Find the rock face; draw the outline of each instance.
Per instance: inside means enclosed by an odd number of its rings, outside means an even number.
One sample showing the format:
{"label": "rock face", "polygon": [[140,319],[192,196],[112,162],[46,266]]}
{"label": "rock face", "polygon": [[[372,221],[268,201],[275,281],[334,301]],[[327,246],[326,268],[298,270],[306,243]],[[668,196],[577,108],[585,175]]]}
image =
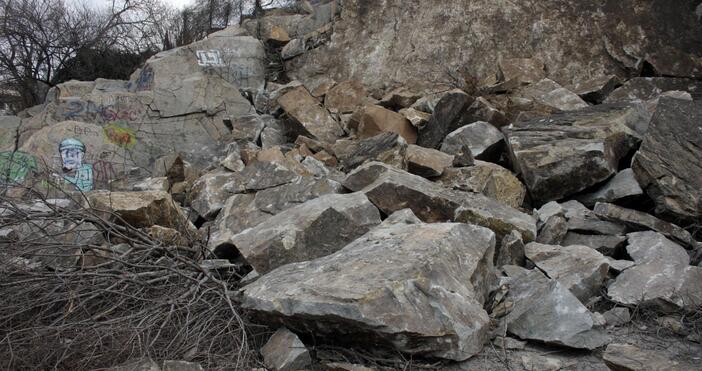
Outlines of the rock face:
{"label": "rock face", "polygon": [[520,173],[534,201],[541,203],[560,199],[583,190],[604,180],[616,173],[620,160],[639,143],[648,122],[647,114],[642,106],[630,105],[602,105],[568,113],[556,114],[546,119],[537,119],[518,123],[502,129],[506,136],[511,158],[516,170]]}
{"label": "rock face", "polygon": [[437,104],[429,121],[424,127],[420,128],[417,143],[418,145],[429,148],[438,148],[447,135],[457,129],[466,124],[462,121],[464,114],[473,102],[474,98],[462,91],[458,90],[453,90],[443,95]]}
{"label": "rock face", "polygon": [[395,133],[383,133],[364,140],[355,142],[349,141],[344,142],[339,140],[334,147],[334,152],[339,159],[344,170],[349,171],[368,161],[378,161],[386,163],[401,169],[406,168],[406,159],[407,143],[402,137]]}
{"label": "rock face", "polygon": [[698,101],[690,102],[664,97],[659,104],[640,149],[634,157],[632,167],[639,182],[646,192],[656,203],[656,212],[670,219],[697,220],[702,214],[702,168],[699,160],[702,155],[702,133],[699,128],[702,117],[702,104]]}
{"label": "rock face", "polygon": [[488,161],[499,159],[501,153],[504,148],[504,137],[498,129],[489,123],[479,121],[460,128],[448,134],[441,145],[441,151],[454,155],[461,151],[463,146],[467,146],[475,159]]}
{"label": "rock face", "polygon": [[157,191],[131,192],[117,192],[95,191],[87,194],[86,201],[89,205],[102,213],[106,213],[107,219],[114,219],[114,215],[119,217],[118,222],[124,222],[136,228],[149,227],[153,225],[157,225],[183,231],[189,227],[186,217],[167,192]]}
{"label": "rock face", "polygon": [[639,371],[648,370],[684,370],[689,368],[681,365],[676,361],[670,359],[658,352],[649,350],[644,350],[628,344],[609,344],[603,354],[603,358],[608,367],[613,370]]}
{"label": "rock face", "polygon": [[333,143],[344,133],[339,125],[319,102],[313,97],[309,93],[304,87],[300,86],[287,93],[279,98],[278,102],[284,111],[300,125],[298,129],[303,133],[307,133],[324,142]]}
{"label": "rock face", "polygon": [[365,233],[372,227],[381,222],[379,212],[361,192],[347,195],[326,195],[284,211],[251,228],[247,229],[231,238],[232,246],[224,245],[214,252],[227,256],[231,254],[225,250],[235,248],[257,272],[263,274],[285,264],[313,259],[331,254]]}
{"label": "rock face", "polygon": [[277,371],[292,371],[301,370],[307,368],[312,362],[308,351],[305,346],[296,335],[287,329],[283,328],[277,330],[265,345],[261,349],[265,364],[269,369]]}
{"label": "rock face", "polygon": [[410,145],[407,150],[407,156],[408,172],[428,178],[441,176],[447,168],[451,167],[454,159],[454,157],[438,150],[426,148],[414,145]]}
{"label": "rock face", "polygon": [[359,110],[353,115],[349,124],[350,129],[355,130],[359,138],[363,139],[372,137],[384,132],[393,132],[398,134],[404,138],[410,144],[414,144],[417,140],[417,129],[411,124],[409,120],[402,115],[379,106],[369,105]]}
{"label": "rock face", "polygon": [[392,348],[405,353],[456,360],[465,360],[480,351],[487,340],[489,318],[482,307],[486,298],[495,242],[495,235],[485,228],[462,224],[394,225],[372,231],[332,255],[308,262],[292,264],[278,268],[243,289],[243,306],[263,318],[285,324],[288,328],[304,333],[313,332],[319,336],[332,336],[337,339],[362,341],[365,346]]}
{"label": "rock face", "polygon": [[635,178],[633,170],[629,169],[625,169],[617,174],[598,189],[595,192],[577,197],[579,201],[588,206],[592,207],[598,202],[613,202],[643,195],[643,191]]}
{"label": "rock face", "polygon": [[510,171],[498,165],[477,160],[473,166],[446,169],[443,175],[436,180],[449,188],[462,191],[481,193],[487,196],[514,208],[519,208],[524,201],[526,194],[526,187]]}

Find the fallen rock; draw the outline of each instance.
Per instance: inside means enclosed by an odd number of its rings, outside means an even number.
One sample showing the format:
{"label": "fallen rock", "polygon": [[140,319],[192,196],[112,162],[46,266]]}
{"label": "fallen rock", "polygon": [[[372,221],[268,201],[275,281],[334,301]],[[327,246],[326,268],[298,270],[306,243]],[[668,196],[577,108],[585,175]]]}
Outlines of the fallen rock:
{"label": "fallen rock", "polygon": [[203,367],[198,363],[191,362],[170,360],[166,360],[163,364],[162,371],[204,371]]}
{"label": "fallen rock", "polygon": [[460,90],[453,90],[443,95],[436,105],[428,124],[419,129],[417,144],[424,147],[431,148],[438,148],[447,135],[464,125],[463,120],[464,114],[473,102],[474,98]]}
{"label": "fallen rock", "polygon": [[321,141],[329,143],[334,143],[337,139],[343,135],[343,131],[339,125],[316,99],[310,95],[304,87],[300,86],[278,98],[278,102],[284,111],[300,126],[297,130],[302,134],[308,133]]}
{"label": "fallen rock", "polygon": [[441,177],[437,179],[438,182],[449,188],[462,191],[480,193],[514,208],[518,208],[523,204],[526,194],[526,188],[510,171],[496,164],[476,160],[473,166],[446,169]]}
{"label": "fallen rock", "polygon": [[270,323],[281,323],[291,329],[319,337],[342,338],[378,348],[390,348],[404,353],[455,360],[464,360],[479,352],[488,339],[489,318],[483,308],[487,293],[495,241],[494,233],[484,228],[470,225],[446,223],[442,224],[396,225],[371,231],[334,254],[311,261],[287,265],[270,272],[244,288],[242,305]]}
{"label": "fallen rock", "polygon": [[524,266],[526,262],[525,252],[524,250],[525,246],[520,233],[516,231],[513,231],[503,237],[498,250],[496,253],[496,267],[502,267],[506,265]]}
{"label": "fallen rock", "polygon": [[554,371],[562,370],[563,364],[559,359],[555,358],[542,356],[534,354],[530,354],[528,355],[523,355],[521,358],[522,364],[526,370]]}
{"label": "fallen rock", "polygon": [[400,224],[422,224],[423,222],[413,213],[411,209],[403,209],[393,213],[384,220],[377,228],[383,228],[387,227],[391,225]]}
{"label": "fallen rock", "polygon": [[308,350],[299,338],[285,327],[277,330],[264,346],[260,349],[265,363],[270,370],[279,371],[294,371],[306,369],[311,365],[312,361]]}
{"label": "fallen rock", "polygon": [[617,105],[600,105],[573,112],[556,114],[546,119],[538,119],[516,123],[504,128],[511,159],[516,171],[520,173],[535,202],[544,203],[571,195],[604,181],[617,172],[619,161],[625,156],[641,141],[641,134],[648,122],[647,114],[641,106]]}
{"label": "fallen rock", "polygon": [[568,231],[568,226],[567,221],[564,216],[558,215],[553,215],[546,220],[540,228],[536,240],[536,242],[543,244],[554,245],[560,245],[564,239]]}
{"label": "fallen rock", "polygon": [[161,367],[153,359],[148,358],[141,359],[128,361],[120,365],[113,367],[107,368],[108,371],[161,371]]}
{"label": "fallen rock", "polygon": [[415,145],[409,145],[406,152],[407,167],[409,172],[426,178],[429,178],[441,176],[447,168],[451,167],[454,159],[454,157],[443,152],[434,149],[426,148]]}
{"label": "fallen rock", "polygon": [[546,76],[544,63],[536,58],[506,58],[499,61],[499,80],[501,80],[505,86],[512,87],[517,87],[523,84],[531,84],[539,82]]}
{"label": "fallen rock", "polygon": [[626,236],[595,235],[590,235],[573,232],[568,232],[561,244],[565,246],[574,245],[584,245],[596,250],[606,256],[612,256],[619,252],[624,246],[627,240]]}
{"label": "fallen rock", "polygon": [[168,193],[160,191],[126,192],[94,191],[86,194],[86,203],[100,214],[104,214],[105,218],[120,223],[126,223],[136,228],[144,228],[158,225],[182,231],[192,228],[184,214]]}
{"label": "fallen rock", "polygon": [[362,84],[356,80],[349,80],[340,83],[333,87],[326,93],[324,103],[325,107],[332,113],[350,113],[355,111],[360,106],[362,106],[368,94]]}
{"label": "fallen rock", "polygon": [[632,168],[640,185],[656,203],[656,214],[672,220],[697,221],[702,214],[702,168],[699,161],[702,156],[702,133],[698,129],[702,114],[702,104],[698,101],[690,102],[676,99],[664,98],[660,102],[641,146],[633,159]]}
{"label": "fallen rock", "polygon": [[258,143],[261,134],[265,127],[265,121],[261,116],[255,114],[238,117],[227,121],[231,127],[231,131],[228,135],[229,140],[242,144],[249,142]]}
{"label": "fallen rock", "polygon": [[335,144],[333,150],[340,162],[344,170],[350,171],[368,161],[380,161],[401,169],[406,169],[406,153],[408,145],[406,141],[399,135],[395,133],[383,133],[370,138],[358,141],[340,141]]}
{"label": "fallen rock", "polygon": [[473,122],[482,121],[487,122],[498,128],[508,125],[510,123],[504,112],[498,109],[486,99],[482,97],[478,97],[468,109],[467,114],[468,122]]}
{"label": "fallen rock", "polygon": [[413,126],[418,129],[425,126],[428,123],[431,116],[430,114],[417,110],[413,108],[407,108],[399,111],[399,113],[403,115],[411,124]]}
{"label": "fallen rock", "polygon": [[495,161],[499,159],[504,147],[504,136],[496,127],[486,122],[479,121],[460,128],[448,134],[441,145],[441,151],[453,155],[457,154],[461,150],[463,146],[467,146],[475,159],[487,161]]}
{"label": "fallen rock", "polygon": [[539,82],[520,89],[517,95],[526,99],[542,105],[562,111],[574,111],[589,107],[590,106],[577,95],[563,87],[554,81],[549,79],[544,79]]}
{"label": "fallen rock", "polygon": [[234,173],[218,171],[206,174],[199,178],[193,185],[191,193],[189,195],[189,201],[190,207],[198,213],[202,217],[206,219],[211,219],[215,218],[222,208],[227,199],[231,196],[231,192],[227,191],[225,186],[229,183],[236,181],[237,177]]}
{"label": "fallen rock", "polygon": [[367,105],[355,113],[351,118],[349,124],[349,128],[356,131],[358,137],[364,139],[372,137],[385,132],[391,132],[396,133],[403,137],[409,144],[414,144],[417,140],[417,129],[402,114],[394,112],[379,106],[371,105]]}
{"label": "fallen rock", "polygon": [[616,307],[604,313],[603,313],[607,326],[620,326],[630,322],[631,318],[630,311],[627,307]]}
{"label": "fallen rock", "polygon": [[578,196],[577,200],[588,206],[592,207],[598,202],[609,202],[622,201],[643,195],[644,193],[635,177],[634,173],[632,169],[625,169],[617,174],[598,189],[592,193]]}
{"label": "fallen rock", "polygon": [[595,104],[599,104],[603,102],[617,86],[621,84],[620,79],[614,75],[604,75],[597,77],[580,82],[567,87],[567,89],[578,95],[585,101]]}
{"label": "fallen rock", "polygon": [[699,94],[702,90],[702,84],[699,80],[683,78],[655,77],[636,77],[628,81],[614,91],[606,98],[605,103],[640,101],[647,101],[655,99],[663,93],[669,91],[681,91]]}
{"label": "fallen rock", "polygon": [[500,349],[511,350],[523,350],[526,346],[527,342],[518,340],[510,337],[496,337],[493,343],[496,347]]}
{"label": "fallen rock", "polygon": [[614,370],[629,371],[668,370],[683,370],[692,369],[680,364],[680,363],[669,358],[659,352],[651,350],[644,350],[628,344],[609,344],[603,354],[603,358],[608,367]]}
{"label": "fallen rock", "polygon": [[337,251],[381,222],[379,212],[361,192],[345,195],[325,195],[274,215],[254,227],[245,230],[231,238],[232,246],[223,245],[214,252],[227,256],[232,254],[222,250],[234,248],[260,274],[264,274],[280,266],[295,262],[305,261],[325,256]]}
{"label": "fallen rock", "polygon": [[379,103],[382,106],[386,107],[390,109],[398,110],[407,108],[411,106],[418,100],[423,97],[421,95],[413,91],[406,87],[400,87],[395,89],[394,89],[383,96]]}

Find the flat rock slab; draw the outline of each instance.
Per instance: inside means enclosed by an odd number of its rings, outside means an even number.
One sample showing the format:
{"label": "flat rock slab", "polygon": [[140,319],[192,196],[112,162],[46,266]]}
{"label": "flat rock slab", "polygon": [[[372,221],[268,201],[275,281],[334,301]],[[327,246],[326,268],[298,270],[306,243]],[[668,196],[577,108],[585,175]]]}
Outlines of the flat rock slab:
{"label": "flat rock slab", "polygon": [[407,142],[397,133],[386,132],[373,137],[357,141],[343,140],[338,141],[334,146],[334,151],[342,166],[345,171],[350,171],[368,161],[380,161],[402,169],[407,168],[406,161]]}
{"label": "flat rock slab", "polygon": [[504,135],[494,125],[482,121],[478,121],[462,127],[448,134],[441,145],[441,151],[452,155],[456,155],[462,150],[463,146],[467,146],[475,159],[488,161],[493,160],[498,160],[504,149]]}
{"label": "flat rock slab", "polygon": [[682,91],[699,94],[702,90],[702,83],[698,80],[683,78],[653,77],[638,77],[630,80],[615,90],[606,98],[605,103],[623,102],[632,101],[648,101],[656,98],[666,91]]}
{"label": "flat rock slab", "polygon": [[417,144],[424,147],[431,148],[438,148],[447,135],[457,129],[466,124],[462,120],[467,110],[474,101],[474,98],[462,91],[458,90],[453,90],[443,95],[436,105],[427,125],[419,129]]}
{"label": "flat rock slab", "polygon": [[121,223],[126,223],[137,228],[143,228],[158,225],[182,231],[192,228],[183,212],[167,192],[161,191],[121,192],[94,191],[86,194],[86,203],[100,213],[105,214],[106,219],[111,219]]}
{"label": "flat rock slab", "polygon": [[620,371],[628,371],[669,370],[674,371],[693,370],[694,368],[690,366],[681,364],[656,351],[641,349],[635,346],[627,344],[611,344],[607,346],[602,358],[610,369]]}
{"label": "flat rock slab", "polygon": [[324,107],[322,107],[318,100],[311,96],[309,92],[301,85],[278,98],[278,102],[284,111],[301,126],[299,129],[302,133],[306,132],[312,135],[319,140],[329,143],[333,143],[343,134],[343,130]]}
{"label": "flat rock slab", "polygon": [[264,359],[264,362],[269,369],[276,371],[293,371],[302,370],[308,368],[312,361],[309,352],[302,341],[296,335],[286,328],[282,328],[277,330],[264,346],[261,349],[261,353]]}
{"label": "flat rock slab", "polygon": [[356,131],[357,137],[363,139],[372,137],[384,132],[393,132],[398,134],[404,138],[410,144],[414,144],[417,140],[417,130],[407,118],[401,114],[379,106],[371,105],[367,105],[356,112],[351,118],[349,124],[349,128]]}
{"label": "flat rock slab", "polygon": [[625,169],[617,174],[592,193],[576,197],[579,201],[588,206],[592,207],[598,202],[612,202],[640,196],[644,193],[637,180],[632,169]]}
{"label": "flat rock slab", "polygon": [[318,337],[331,337],[337,340],[360,343],[365,347],[390,348],[404,353],[455,360],[464,360],[479,352],[488,340],[489,319],[483,307],[487,294],[495,243],[495,234],[485,228],[462,224],[441,223],[437,224],[405,225],[400,224],[374,230],[331,255],[311,261],[286,265],[266,274],[253,283],[243,288],[243,307],[252,311],[268,324],[280,323],[299,333],[310,333]]}
{"label": "flat rock slab", "polygon": [[437,150],[418,146],[416,145],[409,145],[407,149],[407,160],[408,172],[427,178],[437,177],[442,175],[446,169],[452,166],[454,158],[453,156]]}
{"label": "flat rock slab", "polygon": [[517,177],[513,175],[510,171],[496,164],[480,161],[476,161],[472,166],[446,169],[441,177],[435,180],[448,188],[462,191],[480,193],[514,208],[519,208],[523,204],[526,194],[526,188]]}

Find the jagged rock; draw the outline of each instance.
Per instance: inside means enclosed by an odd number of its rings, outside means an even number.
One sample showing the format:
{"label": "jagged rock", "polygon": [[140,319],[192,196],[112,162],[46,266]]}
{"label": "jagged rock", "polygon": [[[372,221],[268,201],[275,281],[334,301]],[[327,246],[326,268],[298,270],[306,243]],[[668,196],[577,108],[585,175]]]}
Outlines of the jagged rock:
{"label": "jagged rock", "polygon": [[638,77],[630,80],[610,94],[605,101],[605,103],[637,101],[648,101],[656,98],[666,91],[684,91],[698,94],[702,89],[702,84],[698,80],[683,78],[655,77]]}
{"label": "jagged rock", "polygon": [[523,367],[527,370],[554,371],[562,370],[563,364],[559,359],[555,358],[542,356],[535,354],[530,354],[521,356],[521,360]]}
{"label": "jagged rock", "polygon": [[293,330],[336,339],[342,334],[345,340],[360,342],[365,346],[371,345],[375,348],[391,348],[404,353],[455,360],[464,360],[479,352],[488,338],[488,316],[482,307],[486,299],[495,241],[495,235],[485,228],[462,224],[441,223],[443,224],[396,225],[373,230],[334,254],[308,262],[292,264],[274,270],[243,289],[243,306],[270,322],[281,323]]}
{"label": "jagged rock", "polygon": [[361,190],[374,182],[382,175],[389,172],[395,172],[399,174],[403,173],[401,170],[384,163],[376,161],[368,162],[358,167],[348,174],[342,182],[343,186],[352,191],[353,193]]}
{"label": "jagged rock", "polygon": [[620,236],[627,233],[627,227],[623,225],[600,219],[596,213],[592,211],[576,200],[571,200],[560,205],[565,213],[565,215],[568,220],[568,231],[588,235],[603,235]]}
{"label": "jagged rock", "polygon": [[376,369],[360,365],[342,362],[331,362],[324,365],[326,371],[377,371]]}
{"label": "jagged rock", "polygon": [[239,143],[250,142],[256,143],[265,127],[265,122],[261,116],[257,115],[248,115],[233,119],[229,121],[232,127],[230,134],[228,136],[230,139]]}
{"label": "jagged rock", "polygon": [[188,246],[189,242],[187,238],[180,232],[174,229],[160,226],[154,225],[147,229],[147,234],[155,240],[163,242],[165,245]]}
{"label": "jagged rock", "polygon": [[186,217],[167,192],[152,191],[134,192],[120,192],[94,191],[86,194],[86,203],[100,214],[104,214],[107,219],[120,223],[124,222],[136,228],[143,228],[158,225],[182,231],[192,228]]}
{"label": "jagged rock", "polygon": [[393,213],[389,216],[380,224],[378,228],[383,228],[388,227],[392,225],[399,224],[422,224],[423,222],[413,213],[411,209],[403,209]]}
{"label": "jagged rock", "polygon": [[120,365],[106,369],[109,371],[161,371],[161,367],[153,359],[148,358],[141,359],[128,361]]}
{"label": "jagged rock", "polygon": [[264,362],[269,369],[276,371],[294,371],[306,369],[311,365],[312,361],[308,350],[299,338],[285,327],[277,330],[264,346],[260,349]]}
{"label": "jagged rock", "polygon": [[493,230],[500,238],[514,230],[519,231],[526,241],[533,241],[536,235],[536,229],[535,222],[532,217],[483,195],[447,189],[440,185],[415,175],[400,170],[380,171],[370,170],[350,174],[344,182],[347,187],[350,183],[355,187],[361,186],[370,181],[362,190],[375,205],[386,215],[405,208],[410,208],[419,218],[428,223],[446,221],[464,222],[483,226]]}
{"label": "jagged rock", "polygon": [[607,261],[603,255],[588,247],[575,245],[567,246],[548,245],[537,243],[528,243],[525,248],[525,256],[551,278],[557,280],[572,292],[581,302],[585,302],[592,297],[597,295],[607,275],[609,267]]}
{"label": "jagged rock", "polygon": [[513,350],[523,350],[526,346],[527,343],[510,337],[498,337],[492,342],[498,349]]}
{"label": "jagged rock", "polygon": [[592,207],[598,202],[613,202],[643,195],[643,191],[635,178],[633,170],[629,169],[625,169],[617,174],[594,192],[577,197],[577,200],[588,206]]}
{"label": "jagged rock", "polygon": [[180,361],[170,360],[166,360],[163,364],[162,371],[204,371],[203,367],[200,364],[192,362]]}
{"label": "jagged rock", "polygon": [[438,102],[427,125],[419,129],[417,144],[424,147],[431,148],[438,148],[447,135],[464,125],[462,121],[464,114],[468,108],[473,103],[474,98],[460,90],[456,89],[444,94]]}
{"label": "jagged rock", "polygon": [[479,160],[494,161],[498,159],[504,148],[504,136],[499,130],[489,123],[479,121],[460,128],[448,134],[443,141],[441,147],[441,151],[454,155],[461,150],[464,145],[469,147],[474,158]]}
{"label": "jagged rock", "polygon": [[627,307],[616,307],[604,313],[603,313],[607,326],[620,326],[630,322],[631,318],[630,311]]}
{"label": "jagged rock", "polygon": [[261,133],[260,137],[261,145],[264,149],[282,145],[287,144],[288,140],[285,134],[279,130],[271,127],[265,127]]}
{"label": "jagged rock", "polygon": [[526,258],[524,250],[525,246],[520,233],[516,231],[513,231],[503,237],[499,249],[496,254],[496,267],[502,267],[507,265],[524,266]]}
{"label": "jagged rock", "polygon": [[548,107],[563,111],[573,111],[589,107],[589,105],[574,93],[566,89],[554,81],[549,79],[544,79],[539,82],[523,88],[517,93],[520,97]]}
{"label": "jagged rock", "polygon": [[236,249],[257,272],[264,274],[280,266],[291,263],[309,260],[328,255],[340,249],[345,245],[366,232],[373,226],[381,222],[378,211],[361,192],[347,195],[325,195],[279,213],[251,228],[231,237],[232,248]]}
{"label": "jagged rock", "polygon": [[367,105],[353,115],[349,123],[349,128],[356,131],[358,137],[362,139],[369,138],[385,132],[391,132],[396,133],[403,137],[409,144],[414,144],[417,140],[417,130],[403,115],[375,105]]}
{"label": "jagged rock", "polygon": [[343,131],[339,125],[311,94],[302,86],[300,86],[278,98],[278,102],[284,111],[299,125],[300,134],[308,133],[321,141],[329,143],[334,143],[339,137],[343,135]]}
{"label": "jagged rock", "polygon": [[603,102],[617,86],[621,83],[619,78],[614,75],[604,75],[597,77],[580,82],[567,87],[567,89],[578,95],[584,100],[592,103],[599,104]]}
{"label": "jagged rock", "polygon": [[514,304],[511,311],[505,318],[504,323],[508,332],[522,339],[533,340],[575,348],[594,349],[607,343],[609,339],[606,335],[593,328],[594,324],[591,314],[583,304],[562,284],[557,280],[547,279],[539,270],[533,270],[511,275],[509,281],[509,292],[506,300]]}
{"label": "jagged rock", "polygon": [[560,245],[563,241],[568,231],[567,221],[564,216],[559,215],[555,215],[548,218],[544,224],[540,228],[536,240],[539,243],[553,245]]}
{"label": "jagged rock", "polygon": [[339,83],[326,93],[324,103],[325,107],[332,113],[350,113],[356,111],[356,109],[364,103],[365,99],[368,94],[362,84],[356,80],[350,80]]}
{"label": "jagged rock", "polygon": [[231,192],[227,190],[225,186],[229,183],[235,182],[237,177],[234,173],[218,171],[206,174],[199,178],[193,185],[190,195],[190,207],[194,210],[201,216],[206,219],[213,219],[219,213],[227,199],[231,196]]}
{"label": "jagged rock", "polygon": [[464,145],[458,150],[454,156],[453,167],[469,167],[477,164],[476,163],[475,160],[469,147]]}
{"label": "jagged rock", "polygon": [[358,141],[340,141],[335,144],[333,150],[345,170],[348,171],[357,167],[368,161],[378,161],[386,163],[401,169],[406,169],[406,153],[408,145],[406,141],[399,135],[395,133],[382,133],[370,138]]}
{"label": "jagged rock", "polygon": [[644,350],[632,345],[626,344],[611,344],[607,346],[602,358],[610,369],[620,371],[636,371],[659,370],[693,370],[683,365],[678,362],[669,358],[657,351],[651,350]]}
{"label": "jagged rock", "polygon": [[481,193],[487,196],[514,208],[519,208],[523,203],[526,193],[526,188],[510,171],[498,165],[481,161],[475,161],[474,166],[446,169],[444,173],[437,181],[449,188],[464,191]]}
{"label": "jagged rock", "polygon": [[22,121],[19,117],[15,116],[0,116],[0,151],[14,151],[16,143],[15,140],[17,138],[19,129]]}
{"label": "jagged rock", "polygon": [[283,160],[266,162],[260,160],[249,165],[242,171],[236,174],[236,180],[225,186],[227,190],[233,193],[248,191],[258,191],[272,188],[298,180],[301,176],[287,165],[287,161]]}
{"label": "jagged rock", "polygon": [[413,108],[419,111],[431,114],[434,112],[435,108],[438,103],[443,97],[445,95],[453,91],[441,91],[439,92],[434,92],[424,96],[417,100],[410,108]]}
{"label": "jagged rock", "polygon": [[695,248],[697,244],[693,239],[691,234],[682,228],[670,223],[661,220],[649,214],[640,211],[629,209],[606,203],[597,203],[594,210],[597,215],[602,218],[627,225],[630,231],[652,230],[658,232],[684,246],[691,248]]}
{"label": "jagged rock", "polygon": [[169,191],[170,183],[167,177],[158,177],[156,178],[147,178],[133,185],[132,189],[136,191]]}
{"label": "jagged rock", "polygon": [[413,91],[406,87],[399,87],[389,92],[383,96],[379,103],[381,106],[396,110],[405,109],[411,106],[418,100],[423,97],[421,95]]}
{"label": "jagged rock", "polygon": [[406,108],[399,111],[399,113],[403,115],[411,124],[413,126],[418,129],[425,126],[429,121],[431,115],[413,108]]}
{"label": "jagged rock", "polygon": [[619,273],[636,265],[635,264],[635,263],[629,260],[617,260],[612,258],[608,256],[606,256],[607,259],[610,267],[610,271],[612,271],[616,273]]}
{"label": "jagged rock", "polygon": [[306,47],[304,39],[296,39],[298,38],[290,40],[282,49],[281,52],[281,57],[284,61],[301,55],[305,53]]}
{"label": "jagged rock", "polygon": [[491,103],[483,97],[478,97],[468,109],[467,115],[468,117],[468,122],[482,121],[487,122],[496,127],[499,128],[509,124],[509,121],[504,113],[498,109]]}
{"label": "jagged rock", "polygon": [[698,129],[702,114],[702,105],[699,101],[689,102],[676,99],[666,98],[661,100],[640,149],[634,157],[632,167],[637,179],[645,191],[656,202],[656,213],[668,218],[677,220],[696,221],[702,214],[702,190],[702,168],[699,161],[702,156],[702,134]]}
{"label": "jagged rock", "polygon": [[451,167],[454,159],[454,157],[443,152],[434,149],[426,148],[415,145],[409,145],[406,152],[407,166],[409,172],[426,178],[429,178],[441,176],[447,168]]}
{"label": "jagged rock", "polygon": [[546,76],[544,63],[538,59],[532,58],[507,58],[500,60],[499,65],[500,79],[504,85],[515,87],[524,84],[531,84],[539,82]]}
{"label": "jagged rock", "polygon": [[605,256],[612,256],[620,250],[625,244],[627,240],[625,236],[595,235],[581,234],[573,232],[568,232],[561,244],[565,246],[574,245],[582,245],[587,246],[598,251]]}
{"label": "jagged rock", "polygon": [[517,123],[502,129],[506,136],[511,158],[516,171],[521,174],[532,197],[538,203],[544,203],[577,193],[608,178],[617,171],[619,161],[638,144],[648,122],[647,114],[641,106],[623,105],[600,105],[578,111],[556,114],[547,119],[538,119]]}

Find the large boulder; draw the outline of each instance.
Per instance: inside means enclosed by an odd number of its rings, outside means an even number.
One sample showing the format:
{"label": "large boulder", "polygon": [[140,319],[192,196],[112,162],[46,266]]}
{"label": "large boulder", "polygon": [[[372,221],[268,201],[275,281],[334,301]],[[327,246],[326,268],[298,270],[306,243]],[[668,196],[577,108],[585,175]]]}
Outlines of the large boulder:
{"label": "large boulder", "polygon": [[87,194],[85,200],[86,205],[92,208],[109,220],[113,220],[119,223],[125,223],[133,227],[140,228],[150,227],[154,225],[171,228],[181,231],[186,231],[192,228],[183,212],[167,192],[159,191],[125,192],[94,191]]}
{"label": "large boulder", "polygon": [[343,170],[350,171],[368,161],[380,161],[404,170],[407,166],[406,161],[406,155],[408,144],[398,133],[384,132],[373,137],[357,141],[345,140],[338,141],[333,148],[334,152],[341,163]]}
{"label": "large boulder", "polygon": [[593,192],[578,196],[577,199],[584,204],[591,207],[598,202],[611,202],[620,201],[624,202],[635,199],[639,196],[643,195],[644,193],[635,177],[634,173],[632,169],[625,169],[617,174]]}
{"label": "large boulder", "polygon": [[447,135],[468,123],[463,122],[466,111],[474,101],[474,98],[462,91],[456,89],[444,94],[438,102],[428,123],[419,129],[417,144],[429,148],[438,148]]}
{"label": "large boulder", "polygon": [[702,133],[699,129],[702,118],[702,102],[698,101],[691,102],[664,97],[660,102],[639,151],[635,155],[632,166],[637,179],[645,191],[656,202],[656,212],[668,219],[690,221],[697,221],[702,214],[702,165],[699,160],[702,156]]}
{"label": "large boulder", "polygon": [[514,208],[519,208],[523,204],[526,194],[526,187],[510,171],[496,164],[476,160],[473,166],[457,168],[450,168],[445,170],[443,174],[437,181],[449,188],[462,191],[481,193],[487,196]]}
{"label": "large boulder", "polygon": [[429,178],[441,176],[447,168],[451,167],[454,160],[454,156],[445,153],[437,150],[418,146],[416,145],[409,145],[407,149],[407,161],[408,171],[414,174]]}
{"label": "large boulder", "polygon": [[351,118],[349,124],[349,128],[356,131],[358,138],[364,139],[372,137],[384,132],[393,132],[398,134],[404,138],[410,144],[414,144],[417,140],[417,130],[406,117],[400,114],[379,106],[371,105],[367,105],[356,112]]}
{"label": "large boulder", "polygon": [[516,171],[520,173],[534,201],[540,203],[556,200],[576,193],[607,179],[618,171],[619,161],[638,145],[648,122],[648,115],[641,105],[602,105],[566,113],[556,114],[546,119],[535,119],[516,123],[502,129],[506,135],[511,158]]}
{"label": "large boulder", "polygon": [[549,79],[545,79],[537,83],[529,85],[520,90],[518,94],[519,98],[553,109],[563,111],[572,111],[587,108],[589,105],[576,94],[566,89],[554,81]]}
{"label": "large boulder", "polygon": [[666,91],[683,91],[698,94],[702,91],[702,84],[699,80],[684,78],[650,77],[638,77],[630,80],[615,90],[606,98],[605,103],[639,101],[648,101],[656,98]]}
{"label": "large boulder", "polygon": [[504,149],[504,137],[500,130],[486,122],[480,121],[464,126],[448,134],[443,141],[441,147],[441,151],[454,155],[461,151],[463,146],[467,146],[475,159],[488,161],[493,160],[498,160]]}
{"label": "large boulder", "polygon": [[354,112],[357,108],[363,104],[368,94],[362,84],[355,80],[348,80],[340,83],[333,87],[326,93],[324,103],[325,107],[331,112],[340,114]]}
{"label": "large boulder", "polygon": [[398,224],[373,230],[332,255],[307,262],[286,265],[266,274],[253,283],[243,288],[243,307],[250,310],[268,323],[280,323],[297,332],[310,333],[315,336],[360,343],[366,347],[394,349],[408,354],[457,360],[464,360],[479,352],[488,339],[489,319],[483,307],[487,295],[495,242],[495,235],[485,228],[463,224]]}
{"label": "large boulder", "polygon": [[312,135],[317,139],[329,143],[334,143],[339,137],[343,135],[343,131],[339,125],[332,117],[326,109],[301,85],[277,99],[282,109],[300,126],[296,129],[302,134]]}

